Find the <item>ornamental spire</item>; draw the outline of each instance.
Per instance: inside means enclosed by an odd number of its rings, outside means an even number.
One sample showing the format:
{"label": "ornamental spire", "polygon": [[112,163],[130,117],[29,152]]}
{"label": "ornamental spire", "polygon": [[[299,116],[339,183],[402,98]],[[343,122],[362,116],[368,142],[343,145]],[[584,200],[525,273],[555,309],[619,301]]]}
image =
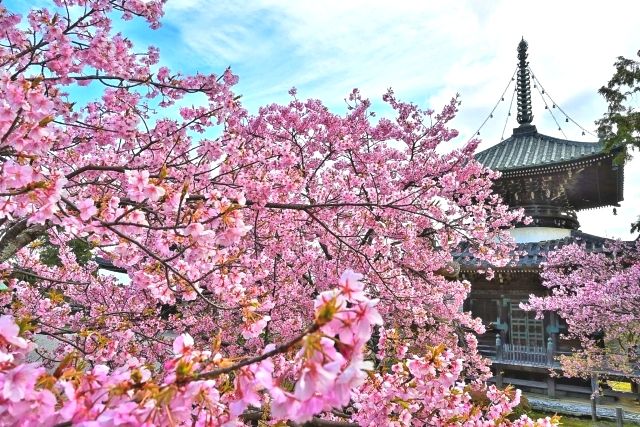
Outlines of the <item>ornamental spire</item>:
{"label": "ornamental spire", "polygon": [[517,76],[517,106],[518,110],[517,119],[518,123],[522,126],[530,125],[532,121],[533,117],[531,105],[531,99],[530,80],[527,57],[528,57],[527,51],[528,45],[523,37],[518,46],[518,60],[519,60]]}

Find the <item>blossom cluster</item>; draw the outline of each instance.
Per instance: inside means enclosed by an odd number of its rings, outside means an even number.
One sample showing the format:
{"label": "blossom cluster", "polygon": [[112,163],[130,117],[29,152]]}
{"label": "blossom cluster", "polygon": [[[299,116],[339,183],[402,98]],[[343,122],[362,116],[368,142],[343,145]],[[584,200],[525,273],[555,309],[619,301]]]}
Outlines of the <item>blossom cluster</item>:
{"label": "blossom cluster", "polygon": [[[196,350],[193,338],[187,334],[178,335],[173,342],[173,355],[157,373],[150,365],[134,358],[116,369],[100,364],[87,370],[70,354],[52,374],[36,363],[26,363],[25,358],[34,345],[21,336],[20,329],[11,316],[0,316],[0,422],[7,425],[44,426],[68,422],[78,425],[106,426],[119,425],[141,426],[162,425],[241,426],[248,409],[265,407],[261,415],[276,420],[308,421],[316,414],[345,407],[351,402],[356,411],[351,420],[363,425],[384,425],[395,426],[502,425],[542,427],[557,425],[557,417],[532,420],[524,415],[513,421],[507,418],[520,401],[520,391],[500,391],[494,386],[467,385],[461,380],[462,362],[442,346],[428,350],[424,356],[413,356],[374,371],[373,362],[364,360],[366,342],[370,339],[373,327],[382,325],[382,320],[375,307],[377,303],[363,293],[359,275],[347,270],[340,278],[340,287],[322,294],[316,300],[315,322],[307,334],[300,337],[301,344],[292,362],[277,366],[272,357],[288,351],[291,344],[277,348],[272,344],[265,347],[263,354],[248,363],[236,365],[215,349]],[[484,402],[473,401],[471,389],[479,390]],[[385,346],[387,336],[394,331],[385,331],[380,345]],[[394,356],[407,356],[405,347],[398,350]],[[295,378],[292,386],[287,378]]]}
{"label": "blossom cluster", "polygon": [[[144,19],[152,29],[160,24],[162,0],[55,0],[52,7],[35,7],[23,17],[0,5],[0,233],[0,304],[3,308],[2,332],[3,418],[31,423],[192,423],[210,425],[242,423],[260,407],[269,420],[307,420],[314,416],[338,417],[328,410],[341,407],[343,419],[373,416],[373,406],[353,407],[354,392],[367,389],[387,365],[409,366],[406,361],[370,358],[383,317],[420,361],[427,349],[444,345],[454,376],[484,379],[490,374],[470,331],[482,332],[481,322],[460,309],[471,285],[447,276],[453,264],[452,251],[466,241],[478,259],[499,266],[510,261],[514,246],[507,229],[524,214],[512,210],[492,191],[492,180],[498,176],[473,159],[477,139],[452,149],[448,146],[458,133],[449,127],[459,104],[454,98],[438,113],[398,99],[390,89],[383,98],[390,107],[390,116],[374,121],[371,103],[356,90],[349,94],[346,114],[334,114],[319,100],[299,100],[294,89],[287,104],[265,106],[252,116],[233,90],[239,79],[229,68],[218,74],[183,75],[161,64],[158,49],[151,47],[138,52],[114,19]],[[88,101],[76,96],[86,86],[97,95]],[[335,277],[348,266],[364,275],[346,272],[335,288]],[[45,344],[33,348],[23,339],[35,337]],[[395,393],[385,394],[385,405],[394,405]],[[24,362],[28,352],[38,364]],[[411,420],[425,418],[414,411]],[[455,395],[457,384],[446,385]]]}
{"label": "blossom cluster", "polygon": [[581,348],[571,355],[560,357],[566,375],[585,377],[593,370],[614,371],[621,373],[631,373],[640,369],[640,240],[634,243],[611,242],[601,250],[590,251],[580,244],[568,245],[548,255],[542,274],[543,283],[550,291],[550,295],[541,297],[531,296],[524,308],[537,312],[540,316],[546,311],[556,312],[566,324],[564,338],[579,342]]}
{"label": "blossom cluster", "polygon": [[[262,357],[255,357],[256,362],[234,366],[234,362],[215,350],[197,350],[190,334],[180,334],[173,342],[173,355],[158,373],[140,359],[130,359],[121,367],[112,370],[107,365],[99,364],[84,372],[70,357],[50,375],[38,363],[25,363],[26,354],[35,346],[20,335],[20,329],[11,315],[0,316],[0,422],[4,425],[18,424],[43,426],[66,422],[82,425],[106,426],[117,425],[242,425],[240,418],[249,407],[259,408],[267,401],[272,419],[307,421],[317,414],[348,405],[352,389],[362,384],[373,365],[365,360],[365,345],[370,338],[374,326],[383,324],[375,307],[378,301],[367,297],[359,280],[362,276],[347,269],[341,277],[339,287],[322,293],[315,301],[315,321],[309,331],[294,342],[278,348],[272,343],[264,348]],[[302,342],[292,361],[276,371],[272,357],[292,350],[298,342]],[[283,378],[294,378],[295,384],[291,389]],[[234,383],[232,387],[224,387],[230,382]]]}
{"label": "blossom cluster", "polygon": [[557,425],[558,417],[549,417],[533,420],[525,415],[513,418],[512,412],[520,403],[521,391],[512,389],[500,390],[492,385],[488,386],[482,383],[466,383],[463,379],[463,361],[443,345],[426,349],[421,355],[409,354],[407,345],[397,344],[397,332],[392,329],[383,331],[378,355],[385,351],[381,367],[364,386],[355,391],[353,396],[354,406],[357,410],[354,420],[363,426],[384,425],[397,427],[406,426],[492,426],[496,425],[513,426],[532,426],[541,427]]}

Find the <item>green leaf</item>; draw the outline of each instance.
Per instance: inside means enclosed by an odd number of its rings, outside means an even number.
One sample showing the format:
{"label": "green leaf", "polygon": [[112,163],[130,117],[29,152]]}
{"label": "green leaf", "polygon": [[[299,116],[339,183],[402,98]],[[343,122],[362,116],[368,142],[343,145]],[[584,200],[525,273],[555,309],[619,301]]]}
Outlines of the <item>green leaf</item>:
{"label": "green leaf", "polygon": [[84,266],[92,259],[93,255],[91,252],[92,247],[90,243],[83,239],[77,238],[69,241],[69,246],[74,254],[79,265]]}

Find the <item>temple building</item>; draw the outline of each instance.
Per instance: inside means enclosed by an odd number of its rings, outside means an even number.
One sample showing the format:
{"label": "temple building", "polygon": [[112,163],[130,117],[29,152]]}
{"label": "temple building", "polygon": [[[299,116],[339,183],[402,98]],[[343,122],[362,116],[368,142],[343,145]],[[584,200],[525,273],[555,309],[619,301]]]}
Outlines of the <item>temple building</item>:
{"label": "temple building", "polygon": [[555,358],[558,354],[567,353],[578,343],[560,340],[558,336],[563,330],[563,321],[553,314],[546,314],[544,319],[535,319],[535,313],[522,311],[519,306],[531,294],[544,295],[548,291],[541,285],[540,264],[548,253],[570,243],[580,243],[593,252],[601,250],[608,239],[581,232],[576,212],[587,209],[618,205],[623,199],[623,167],[613,162],[617,152],[605,152],[601,142],[581,142],[555,138],[539,132],[534,124],[531,103],[530,71],[527,60],[527,43],[523,39],[518,46],[517,93],[517,120],[519,125],[510,137],[476,155],[478,161],[490,168],[501,172],[503,176],[495,182],[495,190],[510,207],[523,209],[532,220],[530,224],[519,224],[512,231],[518,250],[526,253],[515,264],[502,268],[495,268],[495,277],[489,281],[481,271],[487,266],[478,265],[470,254],[464,250],[456,256],[461,265],[460,276],[473,284],[465,308],[488,325],[488,332],[479,337],[481,352],[492,359],[496,383],[512,383],[521,388],[545,392],[552,396],[568,393],[591,393],[589,384],[549,376],[549,368],[560,368]]}

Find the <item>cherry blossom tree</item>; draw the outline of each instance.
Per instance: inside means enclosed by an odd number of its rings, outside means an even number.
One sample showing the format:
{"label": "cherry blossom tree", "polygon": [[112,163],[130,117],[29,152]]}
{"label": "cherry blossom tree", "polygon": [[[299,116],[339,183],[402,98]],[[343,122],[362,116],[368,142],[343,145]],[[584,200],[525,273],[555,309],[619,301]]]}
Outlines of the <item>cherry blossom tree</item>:
{"label": "cherry blossom tree", "polygon": [[[383,98],[395,112],[395,118],[372,121],[371,103],[354,90],[346,115],[333,114],[318,100],[301,101],[292,89],[289,105],[269,105],[249,115],[232,89],[238,79],[229,69],[218,75],[182,75],[160,65],[158,49],[136,52],[126,36],[112,32],[112,19],[144,19],[155,29],[163,12],[161,1],[123,0],[56,0],[53,9],[34,9],[23,18],[0,6],[0,258],[2,316],[0,320],[0,422],[28,425],[243,425],[252,421],[404,425],[534,425],[533,420],[507,418],[519,399],[518,392],[503,392],[483,384],[488,374],[487,363],[477,353],[473,332],[483,331],[481,323],[460,309],[470,284],[452,279],[451,248],[468,241],[477,259],[504,266],[513,248],[506,229],[523,214],[510,211],[490,189],[495,174],[474,161],[475,139],[457,149],[438,150],[457,135],[447,126],[458,108],[455,98],[439,113],[397,100],[391,90]],[[484,393],[483,403],[472,399],[471,389]],[[104,273],[103,269],[123,272],[128,280]],[[556,421],[548,418],[534,423],[549,426]]]}
{"label": "cherry blossom tree", "polygon": [[573,376],[587,376],[593,371],[611,370],[629,374],[639,372],[640,362],[640,240],[633,244],[617,242],[600,252],[588,252],[578,244],[569,245],[549,255],[542,274],[543,284],[550,289],[550,295],[545,297],[531,297],[526,307],[531,310],[556,312],[567,322],[567,338],[580,340],[581,348],[571,355],[560,357],[566,375]]}

